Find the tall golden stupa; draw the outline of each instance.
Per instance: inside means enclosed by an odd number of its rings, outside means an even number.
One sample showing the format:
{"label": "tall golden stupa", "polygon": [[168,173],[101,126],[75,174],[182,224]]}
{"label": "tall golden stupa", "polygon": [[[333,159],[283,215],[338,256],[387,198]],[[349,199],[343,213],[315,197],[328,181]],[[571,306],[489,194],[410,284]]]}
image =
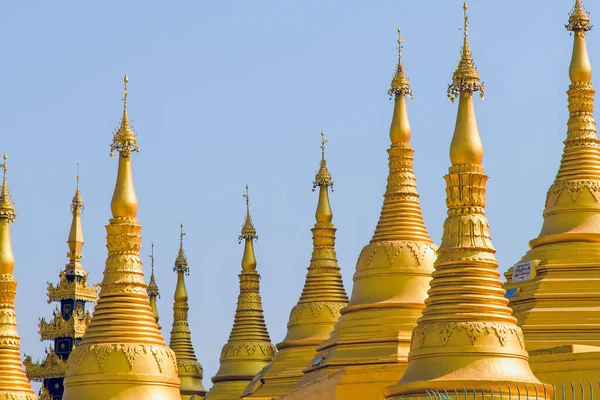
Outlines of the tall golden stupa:
{"label": "tall golden stupa", "polygon": [[482,166],[483,149],[477,125],[473,100],[474,93],[479,91],[483,99],[484,86],[475,67],[468,41],[467,3],[464,3],[464,39],[461,58],[448,88],[448,95],[451,100],[459,99],[457,119],[450,149],[451,166],[446,176],[448,216],[444,223],[442,241],[440,245],[425,309],[412,336],[408,367],[400,382],[384,391],[388,400],[424,396],[431,390],[448,391],[458,390],[464,400],[467,396],[462,394],[465,389],[481,388],[492,399],[497,388],[507,393],[511,385],[516,393],[519,385],[523,392],[551,394],[552,390],[541,384],[531,371],[521,329],[517,325],[504,294],[489,230],[489,224],[485,216],[487,177]]}
{"label": "tall golden stupa", "polygon": [[426,299],[436,254],[436,247],[431,240],[422,218],[413,168],[413,150],[410,144],[411,131],[406,106],[406,95],[413,95],[408,80],[404,72],[401,55],[402,39],[398,29],[398,63],[389,94],[395,98],[394,111],[390,129],[389,172],[381,215],[371,242],[361,250],[356,267],[353,290],[348,306],[341,310],[341,316],[330,335],[318,348],[318,352],[305,371],[299,387],[282,398],[289,399],[306,399],[310,398],[335,399],[359,398],[364,399],[378,398],[383,387],[395,383],[402,375],[407,364],[411,333],[417,322]]}
{"label": "tall golden stupa", "polygon": [[83,255],[82,249],[84,244],[81,217],[84,207],[83,201],[79,187],[79,172],[76,178],[76,190],[71,203],[72,218],[67,242],[69,250],[67,254],[69,261],[59,275],[59,283],[56,285],[49,283],[47,289],[48,303],[57,302],[60,306],[55,309],[52,320],[48,321],[44,318],[40,318],[39,329],[41,341],[48,340],[53,341],[53,346],[46,350],[46,354],[44,360],[33,363],[30,356],[25,357],[26,372],[29,379],[42,382],[41,393],[41,400],[58,398],[62,397],[64,389],[63,382],[67,367],[67,361],[74,347],[80,343],[91,318],[90,311],[86,311],[87,304],[92,305],[96,303],[98,292],[97,285],[90,286],[87,281],[88,276],[85,272],[81,263]]}
{"label": "tall golden stupa", "polygon": [[[51,349],[42,363],[25,362],[43,380],[48,370],[65,372],[63,400],[325,400],[465,400],[600,399],[600,347],[600,318],[597,314],[600,284],[600,150],[593,113],[595,93],[591,82],[592,72],[585,35],[591,29],[590,18],[580,0],[576,0],[566,28],[574,35],[568,95],[570,117],[559,171],[547,194],[542,230],[523,259],[507,272],[503,288],[485,210],[488,177],[482,165],[484,152],[478,128],[473,97],[485,92],[469,46],[467,7],[465,2],[462,53],[446,94],[459,102],[450,152],[450,166],[446,175],[446,216],[440,248],[432,242],[423,221],[416,184],[406,98],[413,95],[402,62],[403,39],[398,29],[398,60],[389,93],[395,102],[390,130],[389,171],[380,217],[372,238],[359,254],[350,299],[346,296],[335,249],[336,231],[328,193],[333,184],[325,156],[325,138],[322,132],[320,166],[313,185],[320,190],[313,229],[313,250],[301,296],[290,312],[286,337],[274,349],[265,322],[254,245],[257,235],[250,213],[248,187],[245,194],[246,214],[239,241],[244,241],[239,292],[232,330],[220,356],[220,365],[208,394],[202,385],[203,371],[192,345],[186,277],[190,270],[183,246],[183,225],[174,270],[177,275],[170,342],[167,348],[158,325],[158,287],[154,273],[154,245],[151,252],[152,268],[149,285],[145,283],[140,256],[141,226],[136,218],[138,205],[133,183],[131,154],[138,151],[137,138],[130,125],[127,112],[127,75],[121,125],[114,135],[111,150],[118,152],[119,164],[107,233],[108,255],[98,302],[81,342],[82,325],[86,325],[83,302],[95,299],[80,263],[83,240],[80,217],[84,205],[78,188],[72,203],[73,218],[69,238],[69,261],[58,286],[49,287],[49,299],[62,302],[51,325],[43,321],[42,339],[70,339],[64,349]],[[10,226],[16,216],[7,188],[5,155],[0,196],[0,400],[36,400],[22,367],[14,304],[16,292]],[[41,400],[60,400],[61,388],[52,393],[45,381]],[[63,286],[72,291],[56,294]],[[571,396],[564,389],[570,381]]]}
{"label": "tall golden stupa", "polygon": [[125,76],[124,107],[121,125],[114,135],[111,149],[118,152],[119,163],[116,184],[111,204],[112,218],[106,227],[108,255],[98,302],[89,326],[80,345],[71,353],[64,385],[64,400],[123,400],[138,399],[153,400],[180,399],[180,382],[177,372],[177,364],[174,352],[166,346],[149,304],[139,251],[141,246],[141,226],[136,218],[138,204],[133,182],[131,154],[138,150],[135,134],[130,125],[127,113],[127,76]]}
{"label": "tall golden stupa", "polygon": [[600,288],[600,151],[594,116],[594,89],[591,81],[592,69],[587,50],[585,35],[592,27],[589,16],[580,0],[576,0],[566,28],[573,34],[574,41],[569,73],[571,83],[568,92],[569,118],[561,163],[554,182],[547,192],[542,229],[538,237],[530,241],[530,249],[522,259],[505,274],[507,281],[505,286],[515,315],[525,335],[526,348],[530,351],[532,369],[541,380],[557,384],[566,380],[575,381],[599,380],[600,370],[600,317],[598,311],[598,295]]}
{"label": "tall golden stupa", "polygon": [[185,275],[189,275],[189,265],[183,247],[183,238],[185,234],[183,231],[183,224],[181,224],[180,241],[180,247],[175,261],[173,270],[177,273],[177,282],[174,295],[173,320],[169,346],[175,353],[177,360],[178,373],[181,381],[181,387],[180,389],[182,400],[190,400],[193,395],[195,399],[201,398],[207,393],[202,384],[203,374],[203,369],[196,357],[191,339],[191,333],[188,321],[188,314],[189,310],[188,297],[185,281]]}
{"label": "tall golden stupa", "polygon": [[[151,245],[151,252],[150,256],[151,262],[151,274],[149,283],[147,287],[147,293],[151,309],[156,322],[158,324],[160,319],[158,310],[157,301],[160,297],[160,293],[159,288],[156,282],[154,271],[154,265],[155,261],[154,254],[154,242]],[[160,325],[157,326],[161,329]]]}
{"label": "tall golden stupa", "polygon": [[291,310],[286,337],[277,346],[278,351],[271,362],[253,379],[244,392],[243,399],[272,399],[287,392],[295,387],[303,375],[302,371],[315,356],[317,347],[326,339],[340,316],[340,310],[347,305],[348,299],[344,288],[335,250],[335,228],[332,222],[333,215],[329,199],[329,188],[334,185],[326,164],[324,132],[320,132],[322,136],[320,166],[313,184],[313,191],[319,186],[319,198],[315,215],[316,223],[312,229],[313,237],[313,251],[303,290],[297,305]]}
{"label": "tall golden stupa", "polygon": [[13,274],[15,264],[10,235],[10,226],[16,217],[14,207],[8,190],[6,173],[7,169],[7,157],[4,153],[4,163],[0,165],[3,170],[3,180],[0,195],[0,400],[32,400],[37,399],[23,369],[21,358],[20,338],[17,332],[17,324],[14,304],[15,300],[17,283]]}
{"label": "tall golden stupa", "polygon": [[246,216],[239,240],[245,243],[244,251],[241,264],[242,270],[239,276],[240,288],[233,326],[228,341],[223,347],[221,353],[219,370],[212,379],[213,385],[206,395],[205,400],[224,400],[239,399],[245,389],[252,380],[258,378],[258,374],[271,360],[276,351],[272,343],[265,324],[262,303],[259,286],[260,276],[256,270],[257,264],[254,249],[254,242],[258,237],[250,215],[249,204],[248,185],[244,196],[246,200]]}

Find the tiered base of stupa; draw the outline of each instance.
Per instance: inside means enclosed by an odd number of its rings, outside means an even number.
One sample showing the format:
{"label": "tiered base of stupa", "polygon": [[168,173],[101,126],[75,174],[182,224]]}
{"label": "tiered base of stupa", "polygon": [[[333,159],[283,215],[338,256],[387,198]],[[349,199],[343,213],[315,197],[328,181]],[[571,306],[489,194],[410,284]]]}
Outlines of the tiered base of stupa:
{"label": "tiered base of stupa", "polygon": [[336,371],[332,371],[325,369],[318,372],[319,376],[315,377],[311,381],[292,390],[276,400],[346,400],[350,399],[373,400],[383,400],[383,388],[396,383],[402,375],[406,367],[406,363],[398,364],[391,364],[369,365],[345,367]]}

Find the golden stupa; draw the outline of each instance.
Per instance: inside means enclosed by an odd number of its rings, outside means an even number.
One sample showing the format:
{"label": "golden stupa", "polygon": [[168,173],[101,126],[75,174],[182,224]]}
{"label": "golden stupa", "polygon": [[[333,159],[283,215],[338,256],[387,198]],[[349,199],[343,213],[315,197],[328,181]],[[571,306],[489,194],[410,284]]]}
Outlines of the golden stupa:
{"label": "golden stupa", "polygon": [[303,375],[302,371],[315,356],[317,348],[329,335],[340,315],[340,311],[348,302],[335,252],[335,228],[332,222],[333,214],[330,206],[328,189],[334,185],[326,164],[324,132],[320,132],[322,136],[320,167],[313,182],[313,191],[319,186],[319,199],[315,215],[316,223],[312,229],[313,237],[313,250],[303,290],[297,305],[291,310],[286,337],[277,347],[278,351],[275,355],[272,362],[265,367],[248,386],[243,395],[243,399],[272,399],[287,392],[295,386]]}
{"label": "golden stupa", "polygon": [[177,257],[174,264],[174,270],[177,274],[177,282],[174,295],[173,320],[169,346],[175,353],[177,360],[178,373],[181,381],[181,386],[180,390],[182,400],[189,400],[195,395],[194,399],[203,398],[206,393],[202,383],[203,375],[203,368],[196,358],[191,339],[191,333],[188,322],[188,314],[189,310],[187,289],[185,283],[185,275],[189,275],[189,268],[186,256],[183,247],[183,226],[181,223],[180,241],[180,245]]}
{"label": "golden stupa", "polygon": [[395,382],[401,377],[407,364],[411,333],[417,322],[426,299],[436,254],[436,247],[431,240],[422,219],[413,167],[413,150],[410,144],[411,131],[406,106],[406,96],[412,94],[408,79],[403,70],[401,55],[402,39],[398,30],[399,58],[389,94],[395,97],[394,112],[390,129],[389,172],[381,215],[371,242],[363,248],[357,263],[352,293],[348,306],[341,310],[341,316],[330,336],[318,347],[318,352],[307,368],[298,388],[282,397],[286,399],[306,399],[310,398],[335,399],[371,399],[380,397],[382,388]]}
{"label": "golden stupa", "polygon": [[90,286],[87,280],[88,276],[85,272],[82,263],[84,241],[81,220],[81,215],[84,209],[84,204],[79,187],[79,172],[76,176],[76,190],[71,203],[71,210],[72,218],[67,242],[69,250],[67,254],[69,261],[59,275],[59,284],[48,283],[47,289],[48,303],[54,302],[58,303],[52,319],[48,321],[44,318],[40,318],[39,327],[40,339],[52,341],[53,345],[49,347],[43,360],[33,363],[30,356],[26,356],[24,362],[28,379],[42,382],[41,395],[41,400],[47,396],[60,398],[64,390],[63,381],[67,369],[68,359],[74,347],[79,344],[86,330],[91,318],[91,312],[86,310],[88,303],[92,305],[96,303],[98,295],[98,285]]}
{"label": "golden stupa", "polygon": [[[149,283],[147,287],[147,294],[149,299],[149,303],[154,317],[157,324],[159,323],[159,314],[158,310],[157,301],[160,297],[160,293],[158,285],[157,285],[154,273],[154,265],[155,261],[154,254],[154,242],[151,245],[151,252],[150,256],[151,262],[151,274]],[[160,325],[157,326],[161,329]]]}
{"label": "golden stupa", "polygon": [[408,367],[399,383],[384,390],[387,400],[423,396],[433,390],[453,392],[457,390],[462,400],[471,395],[471,389],[475,388],[488,398],[499,395],[498,388],[508,394],[510,386],[516,394],[518,386],[523,398],[533,397],[549,398],[552,390],[539,382],[530,369],[522,332],[517,325],[505,298],[485,213],[487,177],[482,166],[483,149],[477,125],[472,95],[478,91],[483,99],[484,86],[474,64],[468,42],[468,28],[467,7],[464,3],[464,39],[461,58],[448,88],[448,96],[453,101],[459,97],[458,113],[450,151],[451,166],[446,176],[448,216],[444,222],[442,239],[423,315],[413,332]]}
{"label": "golden stupa", "polygon": [[228,400],[239,399],[246,387],[271,360],[275,352],[275,348],[272,344],[265,323],[259,287],[260,276],[256,270],[256,263],[253,241],[258,238],[251,218],[249,207],[248,185],[244,196],[246,200],[246,218],[238,241],[244,240],[245,244],[241,265],[243,269],[239,275],[240,289],[233,326],[228,340],[221,352],[219,369],[216,375],[212,378],[213,386],[206,395],[205,400]]}
{"label": "golden stupa", "polygon": [[569,74],[571,83],[568,92],[569,118],[561,163],[554,182],[547,192],[542,229],[538,237],[530,241],[530,249],[520,262],[506,273],[507,282],[505,286],[515,315],[525,335],[526,348],[530,351],[532,369],[541,380],[558,384],[567,380],[596,381],[600,376],[600,317],[598,311],[598,293],[600,289],[600,276],[598,264],[600,256],[600,151],[593,111],[595,92],[591,81],[592,69],[587,51],[585,35],[591,29],[590,18],[580,0],[576,0],[566,28],[573,33],[574,41]]}
{"label": "golden stupa", "polygon": [[141,246],[141,226],[136,218],[138,204],[133,182],[131,159],[132,152],[138,151],[136,136],[129,123],[127,112],[127,76],[125,76],[124,107],[121,125],[115,134],[110,150],[118,152],[119,163],[116,184],[111,204],[112,218],[106,227],[108,255],[98,302],[89,326],[80,345],[74,349],[69,358],[67,373],[64,383],[65,389],[63,400],[125,400],[136,399],[153,400],[180,399],[180,381],[177,374],[177,366],[174,352],[166,346],[149,304],[139,251]]}
{"label": "golden stupa", "polygon": [[7,168],[7,157],[4,153],[4,163],[0,165],[4,171],[2,187],[0,193],[0,400],[32,400],[37,399],[25,374],[21,358],[20,339],[16,329],[17,325],[15,309],[14,305],[17,285],[13,275],[15,263],[10,236],[10,226],[16,217],[14,207],[8,189],[6,176]]}

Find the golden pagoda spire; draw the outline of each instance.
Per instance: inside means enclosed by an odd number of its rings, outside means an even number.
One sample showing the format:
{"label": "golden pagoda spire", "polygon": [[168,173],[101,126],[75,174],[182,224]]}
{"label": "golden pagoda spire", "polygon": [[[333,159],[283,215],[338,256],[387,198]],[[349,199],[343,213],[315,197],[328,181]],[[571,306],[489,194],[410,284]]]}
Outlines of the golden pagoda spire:
{"label": "golden pagoda spire", "polygon": [[115,132],[111,150],[119,152],[119,164],[116,183],[111,205],[113,216],[106,227],[108,255],[98,303],[89,326],[79,346],[75,348],[69,358],[69,363],[64,383],[65,389],[63,400],[122,400],[136,398],[151,400],[180,399],[176,360],[174,352],[167,347],[161,334],[149,303],[139,251],[141,246],[141,226],[136,218],[137,202],[133,182],[131,163],[131,151],[138,151],[135,135],[129,124],[127,114],[127,76],[125,76],[124,109],[120,128]]}
{"label": "golden pagoda spire", "polygon": [[313,191],[319,186],[319,198],[315,215],[316,222],[312,228],[313,238],[313,250],[303,290],[297,305],[291,310],[286,337],[277,346],[278,351],[275,355],[272,362],[252,380],[244,392],[243,399],[272,398],[284,394],[297,385],[303,375],[302,371],[310,362],[315,355],[317,347],[327,338],[340,316],[340,310],[347,305],[348,301],[337,260],[335,249],[335,228],[331,221],[333,216],[330,205],[328,189],[334,185],[325,160],[325,143],[324,132],[321,132],[321,163],[313,185]]}
{"label": "golden pagoda spire", "polygon": [[202,383],[203,375],[203,368],[196,358],[191,339],[191,334],[188,322],[188,296],[185,281],[185,275],[189,275],[189,268],[183,247],[183,238],[185,234],[183,231],[183,224],[181,224],[180,241],[180,245],[177,257],[175,261],[173,270],[177,273],[177,282],[174,297],[174,303],[173,310],[174,314],[169,346],[175,353],[177,358],[178,373],[181,381],[181,387],[180,391],[183,400],[188,400],[193,396],[203,397],[206,393]]}
{"label": "golden pagoda spire", "polygon": [[571,83],[567,92],[569,115],[563,153],[558,172],[546,195],[543,224],[539,236],[529,242],[530,249],[517,264],[506,273],[507,282],[505,287],[511,295],[510,304],[525,334],[526,346],[529,351],[572,345],[600,346],[600,320],[597,316],[597,299],[595,294],[600,290],[600,278],[597,273],[598,257],[600,250],[600,151],[594,114],[594,88],[591,81],[592,69],[586,48],[586,33],[592,28],[589,15],[585,10],[581,1],[576,0],[565,28],[573,34],[573,49],[569,72]]}
{"label": "golden pagoda spire", "polygon": [[72,220],[67,243],[68,243],[69,251],[67,255],[69,262],[66,267],[65,272],[66,274],[85,275],[80,261],[83,256],[82,249],[84,243],[81,222],[81,215],[84,209],[84,205],[79,188],[79,163],[77,163],[76,190],[73,198],[71,204]]}
{"label": "golden pagoda spire", "polygon": [[229,338],[222,350],[220,360],[220,367],[216,375],[211,379],[214,384],[207,394],[205,400],[227,400],[239,398],[246,387],[255,376],[268,364],[275,353],[275,348],[272,344],[265,324],[259,285],[260,276],[256,270],[256,262],[253,243],[258,237],[250,216],[248,187],[246,184],[246,191],[243,195],[246,202],[246,216],[239,240],[245,242],[244,252],[241,265],[243,269],[239,275],[240,288],[234,322]]}
{"label": "golden pagoda spire", "polygon": [[15,300],[17,283],[14,278],[13,272],[15,264],[10,235],[10,226],[16,217],[14,206],[10,197],[7,182],[7,156],[5,152],[3,162],[0,166],[3,170],[3,180],[0,195],[0,317],[0,366],[1,375],[0,384],[0,399],[15,399],[32,400],[37,399],[23,370],[20,349],[20,338],[17,332],[17,324],[14,304]]}
{"label": "golden pagoda spire", "polygon": [[38,326],[41,341],[50,340],[53,344],[46,351],[44,359],[33,362],[31,357],[26,355],[24,361],[27,377],[31,380],[42,382],[42,393],[46,393],[50,399],[63,397],[63,379],[66,373],[68,358],[72,350],[83,336],[91,318],[91,312],[86,310],[86,303],[96,304],[98,294],[98,286],[88,284],[87,280],[88,276],[81,265],[83,240],[81,217],[84,207],[79,187],[79,164],[77,164],[76,187],[75,194],[71,203],[71,210],[72,218],[67,242],[69,249],[67,256],[69,260],[64,269],[59,272],[59,284],[48,283],[47,289],[48,303],[54,302],[58,303],[51,319],[40,318]]}
{"label": "golden pagoda spire", "polygon": [[[159,289],[155,279],[154,270],[154,264],[155,260],[154,255],[154,242],[151,245],[151,253],[149,257],[151,260],[151,272],[150,281],[148,285],[147,290],[150,305],[157,324],[159,323],[159,314],[157,305],[157,301],[160,297]],[[159,327],[160,330],[160,324]]]}
{"label": "golden pagoda spire", "polygon": [[[354,284],[348,306],[341,310],[341,316],[330,335],[318,348],[318,352],[312,360],[299,384],[305,387],[289,399],[311,398],[321,392],[331,393],[328,385],[336,385],[334,393],[347,393],[348,398],[379,398],[383,387],[397,381],[405,369],[410,345],[410,335],[423,308],[436,255],[436,247],[430,239],[422,217],[413,166],[413,149],[410,144],[411,131],[408,117],[406,97],[412,93],[402,63],[402,52],[403,37],[398,36],[398,62],[389,93],[394,96],[394,110],[390,128],[389,171],[380,218],[370,243],[365,246],[359,255],[354,276]],[[324,374],[339,372],[339,379],[320,379]]]}
{"label": "golden pagoda spire", "polygon": [[451,165],[446,176],[448,216],[444,223],[442,239],[425,308],[412,335],[411,347],[407,369],[398,383],[383,390],[387,399],[398,399],[426,395],[432,391],[457,393],[458,398],[466,399],[468,389],[481,387],[482,396],[492,398],[497,388],[507,393],[510,387],[520,387],[525,398],[550,398],[551,388],[540,383],[531,371],[521,332],[504,296],[485,213],[485,194],[487,177],[481,164],[483,153],[475,118],[472,95],[483,88],[475,69],[468,46],[466,29],[468,22],[465,3],[465,33],[461,59],[450,86],[451,99],[459,97],[457,120],[450,152]]}

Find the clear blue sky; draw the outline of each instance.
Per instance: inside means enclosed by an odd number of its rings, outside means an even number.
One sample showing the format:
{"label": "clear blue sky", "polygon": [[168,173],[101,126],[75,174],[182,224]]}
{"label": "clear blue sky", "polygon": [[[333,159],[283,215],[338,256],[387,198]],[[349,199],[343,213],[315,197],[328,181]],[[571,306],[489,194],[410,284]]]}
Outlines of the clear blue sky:
{"label": "clear blue sky", "polygon": [[[349,293],[358,252],[370,240],[380,211],[387,173],[388,130],[393,106],[386,93],[396,64],[396,28],[401,25],[405,38],[404,63],[416,97],[409,105],[416,161],[415,168],[425,222],[434,241],[439,242],[446,211],[443,177],[449,164],[448,153],[457,107],[446,99],[446,89],[459,56],[461,42],[462,0],[406,1],[152,1],[54,2],[38,1],[4,3],[0,13],[0,45],[3,63],[0,81],[0,152],[9,152],[9,180],[18,216],[12,230],[18,283],[17,312],[23,352],[40,358],[47,343],[40,343],[37,329],[38,317],[50,317],[53,306],[46,304],[46,281],[56,282],[64,265],[76,163],[81,162],[81,188],[84,201],[84,265],[92,282],[101,281],[106,256],[105,232],[116,173],[117,158],[109,158],[109,145],[122,112],[122,75],[129,73],[129,108],[142,152],[134,156],[134,172],[143,238],[142,256],[148,275],[150,243],[154,241],[163,333],[168,341],[172,317],[172,295],[177,277],[171,269],[178,250],[179,223],[185,224],[185,248],[192,271],[188,281],[191,326],[196,354],[204,367],[206,387],[218,367],[218,357],[231,328],[236,303],[242,246],[236,242],[244,217],[243,187],[249,183],[252,212],[260,239],[255,245],[266,319],[274,344],[284,339],[289,311],[299,298],[311,252],[311,234],[317,197],[310,187],[318,166],[320,131],[324,129],[330,142],[326,153],[336,189],[331,198],[337,232],[337,253]],[[491,178],[488,185],[488,217],[502,272],[524,255],[528,241],[539,234],[545,194],[556,173],[566,132],[568,72],[572,39],[564,28],[573,0],[470,1],[470,41],[477,66],[486,85],[485,102],[475,101],[479,126],[486,153],[483,165]],[[599,49],[598,32],[587,35],[592,64]],[[587,0],[588,10],[600,20],[600,6]]]}

